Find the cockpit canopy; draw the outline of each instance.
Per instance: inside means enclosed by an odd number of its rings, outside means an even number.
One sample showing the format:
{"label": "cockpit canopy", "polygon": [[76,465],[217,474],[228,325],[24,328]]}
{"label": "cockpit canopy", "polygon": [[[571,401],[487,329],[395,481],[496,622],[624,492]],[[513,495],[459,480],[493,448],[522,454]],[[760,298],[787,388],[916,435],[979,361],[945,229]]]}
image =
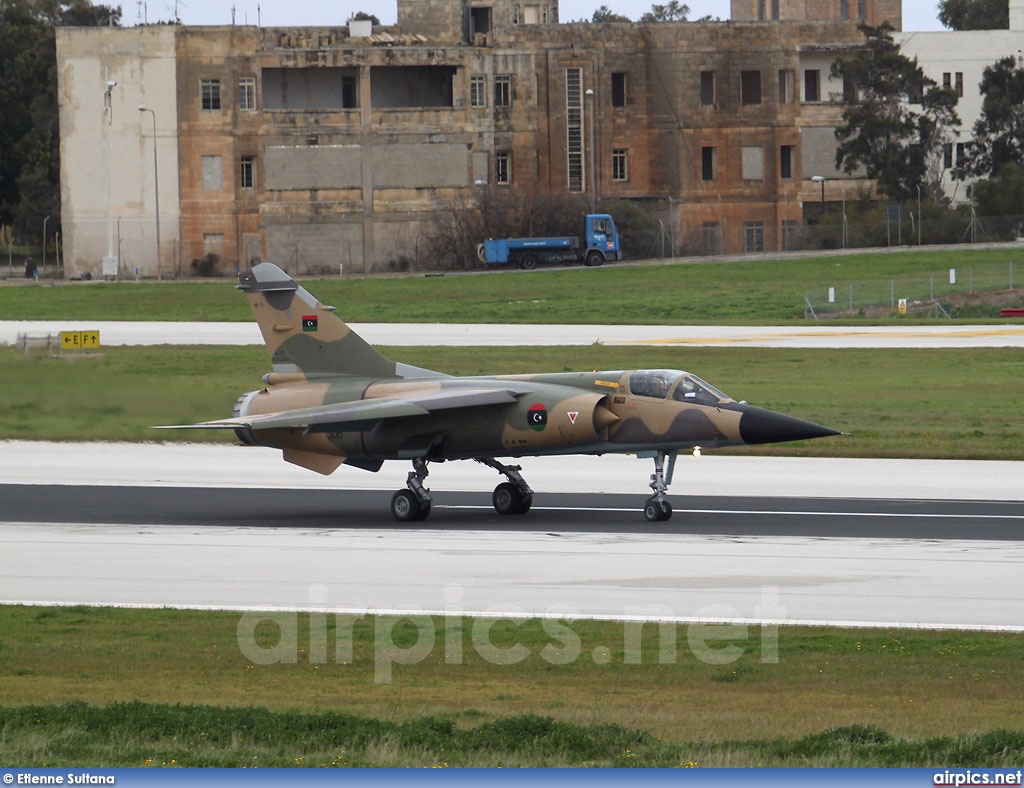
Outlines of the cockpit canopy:
{"label": "cockpit canopy", "polygon": [[717,405],[723,401],[732,401],[728,396],[694,375],[678,370],[638,370],[629,376],[629,390],[632,395],[662,399],[671,398],[676,401],[711,406]]}

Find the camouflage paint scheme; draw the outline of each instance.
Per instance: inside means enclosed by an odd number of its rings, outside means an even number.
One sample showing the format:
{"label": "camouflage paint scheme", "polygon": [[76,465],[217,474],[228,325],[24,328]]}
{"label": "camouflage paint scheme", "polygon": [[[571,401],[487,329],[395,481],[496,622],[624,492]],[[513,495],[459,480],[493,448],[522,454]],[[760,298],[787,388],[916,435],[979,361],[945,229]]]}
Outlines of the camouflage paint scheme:
{"label": "camouflage paint scheme", "polygon": [[[734,401],[697,377],[675,370],[639,370],[482,377],[455,377],[387,360],[275,264],[262,263],[241,274],[238,287],[246,293],[273,361],[273,371],[264,377],[265,388],[241,396],[232,418],[189,426],[193,428],[233,428],[244,442],[282,448],[285,460],[327,475],[344,463],[376,472],[385,460],[413,460],[409,487],[425,510],[408,518],[395,511],[398,519],[421,519],[429,513],[430,494],[421,484],[429,461],[476,459],[506,474],[520,499],[514,509],[527,510],[533,494],[514,468],[500,464],[494,457],[631,452],[656,458],[656,476],[662,476],[660,460],[671,459],[679,450],[803,439],[838,434],[829,428]],[[667,519],[671,511],[663,497],[667,484],[652,477],[653,500],[662,507],[650,519]]]}

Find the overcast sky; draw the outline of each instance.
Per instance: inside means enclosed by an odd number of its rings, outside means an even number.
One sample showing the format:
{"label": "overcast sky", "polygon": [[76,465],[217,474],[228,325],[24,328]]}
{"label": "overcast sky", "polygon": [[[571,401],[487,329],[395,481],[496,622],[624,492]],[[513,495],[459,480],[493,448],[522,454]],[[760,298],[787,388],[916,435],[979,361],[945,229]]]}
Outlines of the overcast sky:
{"label": "overcast sky", "polygon": [[[385,24],[396,23],[397,3],[392,0],[253,0],[177,0],[179,18],[187,25],[223,25],[232,23],[232,7],[238,24],[262,24],[269,27],[281,26],[340,25],[354,12],[362,10],[375,14]],[[560,18],[562,22],[589,18],[597,7],[604,5],[635,20],[651,7],[651,2],[638,0],[560,0]],[[143,13],[149,21],[173,19],[175,11],[175,0],[143,0],[120,0],[123,8],[123,24],[130,25],[143,21]],[[903,0],[903,31],[943,30],[937,19],[938,0]],[[729,16],[730,0],[687,0],[691,10],[690,19],[696,19],[708,14],[726,21]]]}

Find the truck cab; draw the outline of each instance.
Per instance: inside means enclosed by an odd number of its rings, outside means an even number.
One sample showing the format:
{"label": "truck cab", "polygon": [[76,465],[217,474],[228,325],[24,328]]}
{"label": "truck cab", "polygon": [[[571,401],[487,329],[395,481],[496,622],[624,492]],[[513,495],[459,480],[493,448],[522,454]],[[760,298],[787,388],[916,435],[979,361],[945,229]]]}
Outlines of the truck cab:
{"label": "truck cab", "polygon": [[607,214],[588,214],[585,218],[585,229],[587,250],[583,260],[587,266],[599,265],[606,260],[622,260],[619,236],[612,217]]}

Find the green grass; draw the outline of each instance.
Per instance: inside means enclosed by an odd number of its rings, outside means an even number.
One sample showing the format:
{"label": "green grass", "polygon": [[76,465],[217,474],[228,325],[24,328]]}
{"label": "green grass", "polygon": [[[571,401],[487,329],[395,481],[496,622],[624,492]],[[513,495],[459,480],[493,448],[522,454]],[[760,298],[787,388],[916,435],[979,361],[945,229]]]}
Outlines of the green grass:
{"label": "green grass", "polygon": [[[821,423],[851,434],[837,438],[759,449],[772,454],[794,453],[815,456],[903,457],[1024,460],[1024,425],[1019,417],[1024,407],[1024,356],[1016,349],[830,350],[592,346],[584,347],[468,348],[382,348],[389,356],[417,366],[466,375],[644,367],[681,368],[703,377],[735,398]],[[157,432],[148,428],[156,424],[182,424],[227,417],[238,394],[261,386],[259,378],[270,366],[262,347],[161,347],[106,348],[102,358],[25,358],[12,348],[0,348],[0,439],[150,441],[154,440],[233,441],[226,431]]]}
{"label": "green grass", "polygon": [[[524,272],[490,272],[479,275],[376,277],[303,281],[304,286],[325,303],[334,304],[344,319],[355,322],[427,322],[656,324],[775,324],[804,319],[804,296],[835,286],[842,301],[849,283],[883,283],[880,298],[889,302],[889,280],[915,277],[923,282],[933,272],[940,283],[950,267],[995,266],[1002,276],[1011,260],[1018,265],[1024,279],[1024,249],[1007,248],[991,250],[926,251],[702,264],[651,265]],[[244,321],[252,318],[245,300],[234,288],[233,278],[207,282],[75,283],[51,287],[0,286],[0,316],[7,320],[56,319],[203,321]]]}
{"label": "green grass", "polygon": [[[308,615],[299,615],[296,660],[256,665],[240,651],[237,636],[240,614],[225,612],[0,606],[0,762],[31,766],[272,766],[532,766],[682,766],[929,766],[1015,766],[1024,756],[1024,710],[1018,700],[1024,669],[1020,635],[949,632],[780,628],[776,662],[771,661],[771,629],[707,627],[695,633],[718,649],[733,645],[743,652],[734,663],[714,665],[697,658],[688,647],[695,626],[635,627],[621,623],[577,621],[567,626],[578,642],[538,620],[494,622],[489,640],[498,647],[522,644],[530,655],[518,663],[497,665],[474,646],[472,619],[434,618],[435,646],[418,663],[394,666],[391,685],[375,682],[378,633],[391,631],[399,647],[414,647],[418,630],[408,620],[326,617],[326,658],[310,658]],[[256,629],[257,643],[269,649],[278,639],[276,626]],[[579,658],[555,665],[542,656],[550,645]],[[461,659],[445,658],[445,646],[459,642]],[[670,641],[677,647],[674,659],[662,647]],[[609,657],[595,664],[595,648]]]}

